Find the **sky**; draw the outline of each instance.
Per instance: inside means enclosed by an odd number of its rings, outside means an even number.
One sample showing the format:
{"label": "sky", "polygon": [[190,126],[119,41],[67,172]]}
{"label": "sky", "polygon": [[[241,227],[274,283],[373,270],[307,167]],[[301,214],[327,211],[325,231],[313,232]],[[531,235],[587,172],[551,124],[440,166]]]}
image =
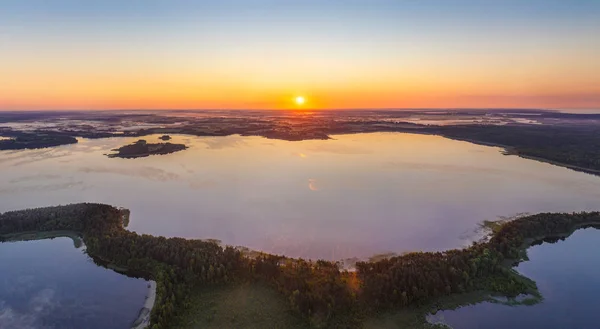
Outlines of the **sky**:
{"label": "sky", "polygon": [[101,1],[61,0],[0,0],[0,110],[88,109],[281,109],[298,107],[293,100],[300,95],[306,99],[303,108],[325,109],[362,108],[600,108],[600,0],[465,1],[435,0],[222,0],[218,1],[148,0],[105,0]]}

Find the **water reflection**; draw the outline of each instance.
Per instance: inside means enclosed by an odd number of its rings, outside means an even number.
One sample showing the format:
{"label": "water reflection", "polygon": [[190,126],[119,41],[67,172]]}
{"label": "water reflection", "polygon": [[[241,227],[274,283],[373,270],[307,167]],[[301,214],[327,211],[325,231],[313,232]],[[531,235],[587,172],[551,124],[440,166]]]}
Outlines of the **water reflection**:
{"label": "water reflection", "polygon": [[116,167],[94,166],[89,167],[85,167],[79,168],[79,171],[83,173],[93,173],[100,174],[104,173],[128,176],[131,177],[138,177],[153,180],[159,181],[180,180],[181,176],[175,173],[169,172],[158,168],[152,167],[148,167],[142,166],[138,168],[120,168]]}
{"label": "water reflection", "polygon": [[33,175],[25,176],[13,179],[10,180],[9,183],[13,184],[17,183],[28,182],[32,181],[35,182],[39,180],[47,180],[58,179],[62,176],[57,175],[47,174],[46,175],[40,174],[35,174]]}
{"label": "water reflection", "polygon": [[[227,148],[235,148],[240,147],[245,145],[245,141],[244,137],[238,135],[229,136],[225,138],[220,137],[204,138],[201,143],[205,144],[205,148],[216,150]],[[187,142],[190,143],[192,139],[188,139]]]}
{"label": "water reflection", "polygon": [[87,186],[81,181],[76,181],[74,182],[70,182],[50,184],[46,184],[40,185],[38,184],[30,186],[16,186],[12,186],[0,188],[0,195],[7,194],[19,193],[38,192],[51,192],[66,189],[73,191],[80,190],[84,190]]}
{"label": "water reflection", "polygon": [[45,240],[4,243],[0,243],[0,263],[2,267],[0,274],[0,329],[33,329],[43,328],[80,329],[129,328],[137,316],[148,290],[146,281],[127,277],[97,266],[83,254],[82,250],[73,248],[73,241],[68,238],[58,238],[51,240]]}
{"label": "water reflection", "polygon": [[[173,134],[171,142],[187,144],[190,148],[182,152],[136,159],[109,158],[104,155],[112,149],[135,142],[138,138],[81,139],[80,143],[42,151],[0,152],[0,211],[77,202],[102,202],[132,209],[130,228],[140,233],[191,238],[216,238],[226,243],[297,257],[334,259],[367,258],[375,254],[421,250],[440,250],[462,246],[477,238],[473,233],[478,223],[520,213],[595,210],[600,207],[600,182],[597,177],[534,161],[501,154],[501,149],[445,139],[437,136],[387,133],[337,135],[330,140],[291,142],[254,137],[197,137]],[[149,142],[158,142],[160,135],[143,137]]]}
{"label": "water reflection", "polygon": [[313,153],[324,152],[322,153],[343,154],[362,154],[364,155],[373,153],[370,149],[350,144],[325,143],[320,144],[311,145],[307,148],[308,152]]}
{"label": "water reflection", "polygon": [[436,319],[448,324],[453,328],[468,329],[484,328],[493,329],[502,329],[506,328],[523,329],[537,328],[554,329],[574,328],[581,329],[598,329],[597,297],[600,293],[600,254],[594,252],[600,245],[599,239],[600,231],[591,228],[578,231],[564,241],[560,241],[554,244],[544,244],[532,247],[528,251],[530,260],[520,264],[517,270],[529,278],[535,280],[544,299],[542,303],[531,306],[523,306],[511,307],[500,304],[484,303],[459,309],[455,311],[438,312]]}
{"label": "water reflection", "polygon": [[308,182],[309,189],[312,191],[317,191],[319,190],[318,185],[318,183],[316,179],[309,179]]}

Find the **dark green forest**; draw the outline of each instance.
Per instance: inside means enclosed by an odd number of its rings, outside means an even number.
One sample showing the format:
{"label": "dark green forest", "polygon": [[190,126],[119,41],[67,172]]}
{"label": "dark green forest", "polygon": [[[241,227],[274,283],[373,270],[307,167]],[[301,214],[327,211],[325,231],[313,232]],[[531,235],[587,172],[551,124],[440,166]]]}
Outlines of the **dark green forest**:
{"label": "dark green forest", "polygon": [[596,174],[600,174],[600,127],[596,125],[565,126],[553,125],[502,126],[480,125],[469,125],[465,126],[450,126],[430,127],[425,130],[449,138],[463,140],[468,140],[475,143],[486,144],[493,144],[505,146],[518,155],[536,158],[567,166],[578,167],[573,169]]}
{"label": "dark green forest", "polygon": [[[146,140],[141,139],[131,144],[123,146],[119,148],[111,150],[117,152],[113,154],[108,154],[108,156],[112,158],[115,157],[131,159],[132,158],[146,157],[152,155],[161,155],[168,154],[184,150],[188,147],[183,144],[176,144],[168,142],[166,143],[147,143]],[[162,140],[166,135],[161,137]]]}
{"label": "dark green forest", "polygon": [[65,136],[50,134],[35,134],[19,133],[9,137],[11,137],[10,139],[0,140],[0,150],[14,150],[33,149],[53,147],[62,145],[73,144],[78,142],[76,138],[71,136]]}
{"label": "dark green forest", "polygon": [[511,265],[520,261],[527,246],[540,239],[564,236],[576,229],[600,224],[600,213],[546,213],[525,217],[502,224],[488,242],[474,244],[468,248],[438,252],[418,252],[373,262],[358,263],[356,272],[342,271],[337,263],[322,260],[314,262],[274,255],[262,254],[254,258],[245,257],[240,251],[230,247],[223,248],[213,242],[141,235],[125,230],[129,212],[108,205],[87,203],[9,212],[0,215],[0,238],[23,232],[74,231],[82,236],[90,256],[99,263],[106,264],[125,270],[127,274],[155,280],[157,284],[157,298],[151,314],[151,329],[167,328],[184,314],[189,302],[188,293],[198,286],[224,284],[235,282],[263,282],[274,288],[286,297],[291,308],[304,317],[309,324],[315,327],[342,328],[360,327],[365,315],[382,310],[413,307],[426,304],[437,298],[456,293],[484,290],[510,296],[532,292],[531,283],[523,279],[511,269]]}

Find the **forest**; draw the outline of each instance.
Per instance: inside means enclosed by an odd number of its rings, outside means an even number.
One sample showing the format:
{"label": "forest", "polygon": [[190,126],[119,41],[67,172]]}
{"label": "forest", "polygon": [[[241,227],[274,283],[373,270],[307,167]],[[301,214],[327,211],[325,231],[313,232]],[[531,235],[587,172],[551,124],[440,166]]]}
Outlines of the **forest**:
{"label": "forest", "polygon": [[[107,156],[112,158],[116,157],[130,159],[135,158],[146,157],[152,155],[161,155],[173,153],[187,149],[187,146],[183,144],[176,144],[168,142],[164,143],[147,143],[146,140],[141,139],[131,144],[112,150],[117,153],[109,154]],[[159,138],[164,140],[167,136],[170,140],[170,136],[165,135]]]}
{"label": "forest", "polygon": [[478,125],[468,125],[466,126],[443,126],[429,127],[425,130],[451,139],[468,140],[475,143],[501,145],[509,148],[518,155],[544,160],[590,173],[600,174],[600,128],[596,125],[565,126],[555,125],[500,126]]}
{"label": "forest", "polygon": [[78,142],[75,137],[50,134],[36,134],[18,133],[8,139],[0,140],[0,150],[12,150],[33,149],[53,147],[62,145],[73,144]]}
{"label": "forest", "polygon": [[564,236],[579,228],[600,225],[600,213],[546,213],[524,217],[502,224],[487,242],[475,243],[471,247],[441,252],[417,252],[372,262],[358,262],[356,272],[343,271],[337,263],[322,260],[310,261],[266,254],[252,258],[244,256],[241,251],[228,246],[224,248],[212,242],[179,238],[170,238],[141,235],[126,230],[128,211],[101,204],[87,203],[0,213],[0,240],[14,234],[27,232],[72,231],[81,235],[87,247],[87,254],[100,263],[107,263],[126,270],[127,274],[157,281],[157,298],[151,314],[151,329],[169,328],[176,318],[184,314],[188,301],[188,292],[200,285],[224,284],[234,282],[263,282],[273,287],[289,300],[289,306],[304,317],[312,327],[345,328],[360,327],[364,316],[384,309],[412,307],[428,303],[437,298],[456,293],[484,290],[510,296],[531,292],[532,287],[511,269],[511,265],[522,260],[523,254],[528,245],[540,239]]}

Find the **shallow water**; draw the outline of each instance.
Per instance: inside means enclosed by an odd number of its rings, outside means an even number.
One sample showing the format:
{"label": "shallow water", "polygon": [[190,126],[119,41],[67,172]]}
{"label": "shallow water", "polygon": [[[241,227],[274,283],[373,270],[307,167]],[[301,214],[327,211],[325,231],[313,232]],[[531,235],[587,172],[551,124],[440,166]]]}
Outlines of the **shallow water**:
{"label": "shallow water", "polygon": [[57,238],[44,240],[0,243],[0,329],[32,329],[36,328],[51,329],[81,329],[130,328],[143,305],[148,290],[146,281],[127,277],[96,265],[84,254],[82,248],[75,248],[70,238]]}
{"label": "shallow water", "polygon": [[541,304],[530,306],[518,306],[512,307],[499,304],[483,303],[450,311],[438,312],[434,317],[456,329],[503,329],[507,328],[520,329],[542,328],[547,329],[563,329],[567,328],[588,329],[597,329],[600,318],[597,299],[600,294],[600,255],[597,251],[600,246],[600,231],[592,228],[578,231],[564,241],[551,244],[545,243],[528,249],[530,261],[522,263],[516,268],[519,272],[536,281],[544,300]]}
{"label": "shallow water", "polygon": [[[0,211],[79,202],[100,202],[128,208],[132,211],[130,229],[143,233],[191,238],[215,238],[228,244],[292,256],[337,260],[350,257],[364,258],[380,253],[420,250],[440,250],[463,246],[479,237],[475,232],[478,223],[527,212],[596,210],[600,208],[600,181],[598,177],[539,162],[501,154],[502,149],[446,139],[436,136],[393,133],[335,135],[333,140],[291,142],[239,136],[215,137],[174,136],[172,142],[183,142],[191,147],[187,150],[173,154],[135,159],[108,158],[104,155],[113,149],[132,142],[138,138],[80,139],[80,143],[50,149],[0,152]],[[157,135],[144,137],[147,141],[157,141]]]}

